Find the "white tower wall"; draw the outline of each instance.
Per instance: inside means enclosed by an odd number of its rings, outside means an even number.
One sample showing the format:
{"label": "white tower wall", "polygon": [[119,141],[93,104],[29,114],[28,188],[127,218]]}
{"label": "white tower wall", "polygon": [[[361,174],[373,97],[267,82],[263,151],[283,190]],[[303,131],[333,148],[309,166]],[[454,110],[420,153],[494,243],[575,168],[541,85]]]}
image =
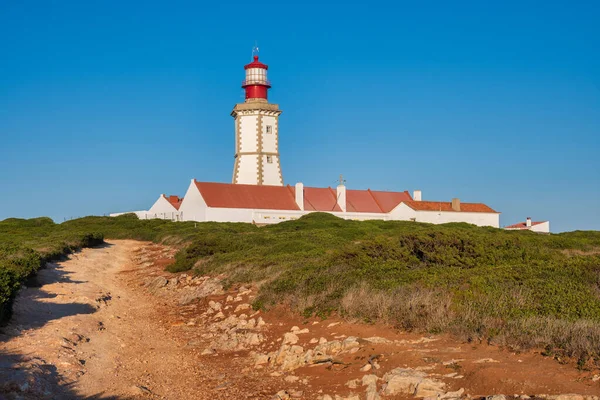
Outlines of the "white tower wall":
{"label": "white tower wall", "polygon": [[263,100],[255,100],[235,105],[232,115],[235,119],[236,143],[235,162],[232,183],[237,184],[268,185],[279,186],[283,185],[278,146],[278,118],[281,112],[276,104],[270,104]]}

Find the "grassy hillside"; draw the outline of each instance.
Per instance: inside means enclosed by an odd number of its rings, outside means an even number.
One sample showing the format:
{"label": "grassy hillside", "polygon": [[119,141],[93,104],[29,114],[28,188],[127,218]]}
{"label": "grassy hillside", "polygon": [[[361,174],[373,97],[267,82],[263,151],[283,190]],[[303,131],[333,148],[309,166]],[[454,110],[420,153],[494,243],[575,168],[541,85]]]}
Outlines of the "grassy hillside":
{"label": "grassy hillside", "polygon": [[49,218],[42,217],[27,220],[12,218],[0,221],[0,323],[6,321],[10,316],[10,308],[15,294],[22,283],[39,269],[49,260],[56,259],[69,253],[78,248],[100,244],[103,240],[103,236],[98,233],[94,233],[89,230],[63,229]]}
{"label": "grassy hillside", "polygon": [[576,232],[548,235],[476,227],[465,224],[428,225],[411,222],[346,221],[327,214],[314,213],[298,220],[261,228],[246,224],[190,223],[174,223],[157,220],[140,221],[130,215],[116,218],[88,217],[55,225],[44,219],[24,221],[10,220],[0,222],[0,243],[4,243],[6,224],[14,226],[11,246],[18,246],[19,251],[0,256],[0,266],[8,259],[33,260],[40,254],[55,254],[56,244],[77,238],[85,245],[85,237],[129,238],[159,241],[183,246],[170,270],[178,271],[194,268],[203,274],[226,273],[230,283],[259,283],[261,288],[255,306],[267,308],[284,302],[305,315],[326,315],[332,312],[367,322],[382,321],[404,328],[436,332],[451,332],[469,340],[485,340],[518,347],[537,346],[547,347],[547,353],[579,357],[581,365],[600,356],[600,232]]}

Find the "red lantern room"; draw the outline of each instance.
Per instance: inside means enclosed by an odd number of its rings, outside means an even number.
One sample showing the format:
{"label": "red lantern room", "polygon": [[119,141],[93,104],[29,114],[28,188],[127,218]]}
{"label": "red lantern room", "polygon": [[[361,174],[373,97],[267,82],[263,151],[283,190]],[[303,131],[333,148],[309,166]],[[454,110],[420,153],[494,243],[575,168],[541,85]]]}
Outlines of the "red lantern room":
{"label": "red lantern room", "polygon": [[267,79],[267,72],[268,66],[258,61],[259,56],[255,55],[253,61],[245,66],[246,74],[246,78],[243,82],[241,87],[245,89],[245,96],[246,100],[251,99],[262,99],[267,100],[267,94],[268,90],[271,86],[269,81]]}

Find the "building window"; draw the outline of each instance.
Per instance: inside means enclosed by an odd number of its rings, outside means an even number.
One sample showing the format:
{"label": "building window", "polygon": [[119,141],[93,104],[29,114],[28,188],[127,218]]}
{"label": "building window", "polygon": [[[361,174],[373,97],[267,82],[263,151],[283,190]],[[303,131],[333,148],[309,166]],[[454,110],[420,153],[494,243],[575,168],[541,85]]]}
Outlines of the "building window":
{"label": "building window", "polygon": [[272,157],[273,156],[268,155],[266,159],[267,161],[267,163],[271,163],[273,162]]}
{"label": "building window", "polygon": [[266,128],[266,132],[267,134],[271,134],[272,132],[272,127],[271,125],[267,125]]}

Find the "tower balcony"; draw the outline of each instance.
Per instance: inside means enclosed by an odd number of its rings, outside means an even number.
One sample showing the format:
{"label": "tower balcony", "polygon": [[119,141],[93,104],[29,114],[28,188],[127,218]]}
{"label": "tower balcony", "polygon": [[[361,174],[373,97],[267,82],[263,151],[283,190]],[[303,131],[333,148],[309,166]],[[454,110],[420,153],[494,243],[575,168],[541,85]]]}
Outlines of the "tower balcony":
{"label": "tower balcony", "polygon": [[264,86],[271,87],[270,81],[269,80],[259,79],[247,79],[242,81],[242,87],[252,85],[259,85]]}

